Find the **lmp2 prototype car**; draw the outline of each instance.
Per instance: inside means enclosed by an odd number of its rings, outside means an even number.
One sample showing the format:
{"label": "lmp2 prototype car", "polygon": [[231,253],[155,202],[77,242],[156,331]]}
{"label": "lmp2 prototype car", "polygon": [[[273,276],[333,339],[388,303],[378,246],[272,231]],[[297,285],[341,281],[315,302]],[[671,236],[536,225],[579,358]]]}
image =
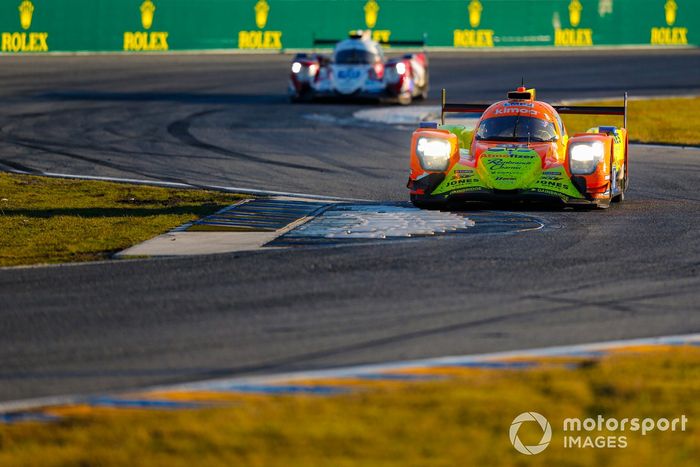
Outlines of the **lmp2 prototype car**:
{"label": "lmp2 prototype car", "polygon": [[[507,99],[490,105],[446,103],[443,88],[441,122],[423,122],[412,136],[409,184],[411,200],[416,207],[438,208],[450,201],[551,201],[570,206],[609,207],[611,202],[623,202],[628,183],[627,93],[624,98],[624,106],[616,107],[588,106],[553,106],[535,99],[535,90],[521,87],[507,95]],[[623,127],[600,126],[572,136],[568,135],[560,114],[620,115],[624,117]],[[482,113],[475,130],[469,131],[462,125],[444,124],[445,112]]]}
{"label": "lmp2 prototype car", "polygon": [[[348,39],[340,41],[321,39],[314,39],[314,45],[336,44],[331,56],[319,54],[297,54],[292,61],[288,90],[292,102],[310,101],[317,98],[345,98],[370,99],[396,101],[402,104],[409,104],[413,99],[428,97],[428,62],[425,53],[413,53],[386,60],[380,43],[371,39],[369,31],[352,31]],[[381,44],[401,46],[424,45],[425,41],[389,41]]]}

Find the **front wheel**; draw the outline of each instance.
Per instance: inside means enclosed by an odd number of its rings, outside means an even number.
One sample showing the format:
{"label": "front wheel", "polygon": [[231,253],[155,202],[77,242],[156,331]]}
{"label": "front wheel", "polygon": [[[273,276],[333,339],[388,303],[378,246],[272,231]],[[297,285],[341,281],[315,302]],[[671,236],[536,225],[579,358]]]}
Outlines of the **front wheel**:
{"label": "front wheel", "polygon": [[620,203],[624,202],[625,198],[625,193],[627,189],[628,183],[628,175],[626,171],[626,166],[623,166],[622,170],[623,174],[623,178],[619,181],[620,187],[620,193],[612,198],[612,203]]}

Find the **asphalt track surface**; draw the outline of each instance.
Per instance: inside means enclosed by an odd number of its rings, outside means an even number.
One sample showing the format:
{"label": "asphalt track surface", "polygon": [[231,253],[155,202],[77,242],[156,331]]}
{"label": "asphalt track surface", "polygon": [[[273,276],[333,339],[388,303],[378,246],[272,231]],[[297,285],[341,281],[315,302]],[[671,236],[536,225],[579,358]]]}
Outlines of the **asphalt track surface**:
{"label": "asphalt track surface", "polygon": [[[525,212],[546,221],[544,230],[508,235],[446,237],[359,246],[273,250],[223,255],[0,270],[0,400],[101,391],[222,376],[252,374],[641,337],[700,332],[700,193],[700,150],[633,146],[629,201],[605,211],[581,212],[536,209]],[[404,200],[409,129],[354,124],[349,117],[361,104],[290,105],[285,100],[285,78],[290,57],[271,55],[156,56],[0,57],[0,167],[80,174],[181,181],[393,201]],[[696,51],[523,53],[432,55],[433,104],[439,87],[448,87],[450,100],[493,101],[524,78],[546,100],[608,96],[700,93],[700,53]],[[334,117],[335,121],[303,118],[311,113]]]}

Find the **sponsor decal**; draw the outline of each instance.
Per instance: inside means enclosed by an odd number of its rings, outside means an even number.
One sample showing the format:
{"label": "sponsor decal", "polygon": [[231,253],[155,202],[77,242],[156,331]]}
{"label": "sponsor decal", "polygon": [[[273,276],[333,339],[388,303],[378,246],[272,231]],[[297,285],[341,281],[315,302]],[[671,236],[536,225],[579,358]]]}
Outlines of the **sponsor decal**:
{"label": "sponsor decal", "polygon": [[389,30],[373,30],[372,33],[372,40],[377,41],[375,42],[385,43],[390,41],[391,31]]}
{"label": "sponsor decal", "polygon": [[380,7],[376,0],[369,0],[363,7],[365,15],[365,21],[367,28],[372,29],[376,26],[379,10],[380,12]]}
{"label": "sponsor decal", "polygon": [[599,0],[598,5],[598,13],[601,18],[613,13],[613,0]]}
{"label": "sponsor decal", "polygon": [[20,26],[23,31],[19,32],[2,32],[1,37],[1,44],[0,51],[5,52],[17,53],[34,52],[49,52],[48,39],[48,32],[39,32],[29,31],[34,18],[35,8],[34,4],[29,0],[24,0],[19,3],[18,9]]}
{"label": "sponsor decal", "polygon": [[483,6],[481,4],[478,0],[472,0],[468,7],[470,27],[474,28],[478,28],[480,24],[481,20],[481,15],[483,10]]}
{"label": "sponsor decal", "polygon": [[448,193],[452,194],[483,189],[483,184],[473,169],[463,165],[456,165],[454,169],[448,174],[446,178],[431,194],[435,195]]}
{"label": "sponsor decal", "polygon": [[536,182],[536,186],[538,187],[552,189],[556,189],[561,190],[565,189],[565,184],[559,181],[558,181],[551,179],[541,179]]}
{"label": "sponsor decal", "polygon": [[544,171],[541,176],[530,187],[535,191],[548,194],[556,195],[562,197],[580,198],[582,196],[573,185],[566,173],[564,167],[560,166],[555,168]]}
{"label": "sponsor decal", "polygon": [[239,31],[238,36],[238,49],[283,49],[282,36],[282,31],[270,30],[263,30],[267,25],[271,8],[266,0],[258,0],[253,7],[255,23],[258,30]]}
{"label": "sponsor decal", "polygon": [[532,165],[531,158],[527,158],[524,160],[518,160],[512,157],[487,157],[485,155],[483,159],[490,170],[519,170],[523,167],[527,167]]}
{"label": "sponsor decal", "polygon": [[513,103],[511,102],[507,102],[502,105],[505,107],[515,106],[518,107],[530,107],[530,108],[534,107],[534,103],[530,103],[522,102],[523,103],[517,102]]}
{"label": "sponsor decal", "polygon": [[536,110],[522,107],[508,107],[504,108],[497,108],[494,113],[497,115],[519,114],[523,114],[536,116],[538,113]]}
{"label": "sponsor decal", "polygon": [[265,28],[267,21],[269,13],[270,8],[265,0],[260,0],[254,6],[256,26],[261,29]]}
{"label": "sponsor decal", "polygon": [[581,18],[581,14],[583,7],[580,0],[572,0],[568,7],[570,23],[572,27],[577,27],[580,23]]}
{"label": "sponsor decal", "polygon": [[676,0],[666,0],[664,4],[665,19],[667,27],[662,26],[658,27],[652,27],[651,30],[650,44],[655,45],[688,45],[688,29],[685,27],[674,27],[677,19],[678,4]]}
{"label": "sponsor decal", "polygon": [[[373,29],[376,25],[378,19],[378,15],[381,8],[380,7],[376,0],[369,0],[363,7],[365,19],[365,23],[368,29]],[[391,30],[373,30],[371,34],[373,40],[382,43],[390,42]]]}
{"label": "sponsor decal", "polygon": [[593,31],[589,28],[579,28],[582,16],[583,6],[580,0],[571,0],[568,7],[570,28],[555,27],[554,46],[559,47],[580,47],[593,46]]}
{"label": "sponsor decal", "polygon": [[522,153],[518,153],[513,150],[495,153],[490,150],[482,155],[477,166],[478,172],[487,187],[501,190],[520,189],[527,188],[538,177],[541,172],[541,161],[539,156],[536,152]]}
{"label": "sponsor decal", "polygon": [[341,69],[343,70],[338,70],[337,75],[338,79],[348,79],[352,80],[356,79],[360,77],[362,73],[360,70],[356,69]]}
{"label": "sponsor decal", "polygon": [[471,29],[456,29],[453,33],[453,46],[462,48],[479,47],[494,47],[494,31],[490,29],[478,29],[481,23],[482,13],[484,9],[482,3],[478,0],[471,0],[467,7],[469,23]]}
{"label": "sponsor decal", "polygon": [[461,188],[465,185],[470,185],[479,181],[475,178],[453,178],[453,179],[445,183],[445,187],[448,190],[441,190],[444,191],[451,191],[454,189]]}
{"label": "sponsor decal", "polygon": [[470,177],[474,174],[473,170],[454,170],[453,174],[455,179],[461,179],[466,177]]}
{"label": "sponsor decal", "polygon": [[450,192],[450,195],[453,195],[465,193],[475,192],[483,190],[483,187],[479,186],[474,186],[472,187],[468,187],[456,190]]}
{"label": "sponsor decal", "polygon": [[169,50],[168,39],[169,33],[161,31],[149,31],[153,25],[155,15],[157,8],[155,4],[152,0],[146,0],[139,6],[142,27],[144,31],[128,31],[123,33],[123,51],[165,51]]}

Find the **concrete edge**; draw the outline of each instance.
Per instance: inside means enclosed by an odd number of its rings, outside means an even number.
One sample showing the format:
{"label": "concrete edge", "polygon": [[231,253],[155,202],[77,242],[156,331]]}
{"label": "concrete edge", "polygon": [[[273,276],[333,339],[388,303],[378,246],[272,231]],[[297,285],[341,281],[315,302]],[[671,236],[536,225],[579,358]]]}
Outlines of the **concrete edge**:
{"label": "concrete edge", "polygon": [[[218,231],[190,232],[186,230],[193,223],[187,223],[172,230],[125,249],[112,256],[118,259],[127,259],[141,257],[166,257],[220,254],[259,250],[279,237],[320,215],[340,202],[329,202],[319,208],[275,231]],[[287,196],[274,196],[269,199],[303,201],[314,201],[313,199]],[[248,203],[251,199],[245,199],[218,211],[219,213],[227,211],[234,207]],[[179,244],[172,243],[179,239]]]}
{"label": "concrete edge", "polygon": [[[336,197],[332,196],[280,191],[264,190],[249,188],[210,184],[199,184],[158,180],[137,179],[114,177],[59,173],[38,171],[34,172],[24,171],[10,168],[7,170],[1,170],[5,172],[24,175],[43,176],[52,178],[56,178],[97,181],[155,186],[160,187],[173,188],[196,189],[218,191],[237,193],[255,196],[283,196],[316,200],[347,202],[374,202],[373,200],[357,198]],[[0,161],[0,168],[9,166],[5,165]]]}
{"label": "concrete edge", "polygon": [[[178,384],[156,385],[111,392],[115,396],[138,393],[142,394],[169,391],[199,391],[214,389],[218,386],[243,385],[264,385],[286,383],[303,380],[323,380],[341,378],[349,378],[360,375],[375,374],[401,370],[415,370],[449,366],[456,366],[479,363],[525,358],[542,358],[575,356],[583,354],[598,353],[642,346],[673,346],[700,345],[700,334],[676,335],[617,340],[519,350],[457,356],[451,356],[342,367],[319,370],[290,372],[257,376],[219,378]],[[86,402],[98,394],[76,394],[0,402],[0,414],[51,407],[79,404]]]}

